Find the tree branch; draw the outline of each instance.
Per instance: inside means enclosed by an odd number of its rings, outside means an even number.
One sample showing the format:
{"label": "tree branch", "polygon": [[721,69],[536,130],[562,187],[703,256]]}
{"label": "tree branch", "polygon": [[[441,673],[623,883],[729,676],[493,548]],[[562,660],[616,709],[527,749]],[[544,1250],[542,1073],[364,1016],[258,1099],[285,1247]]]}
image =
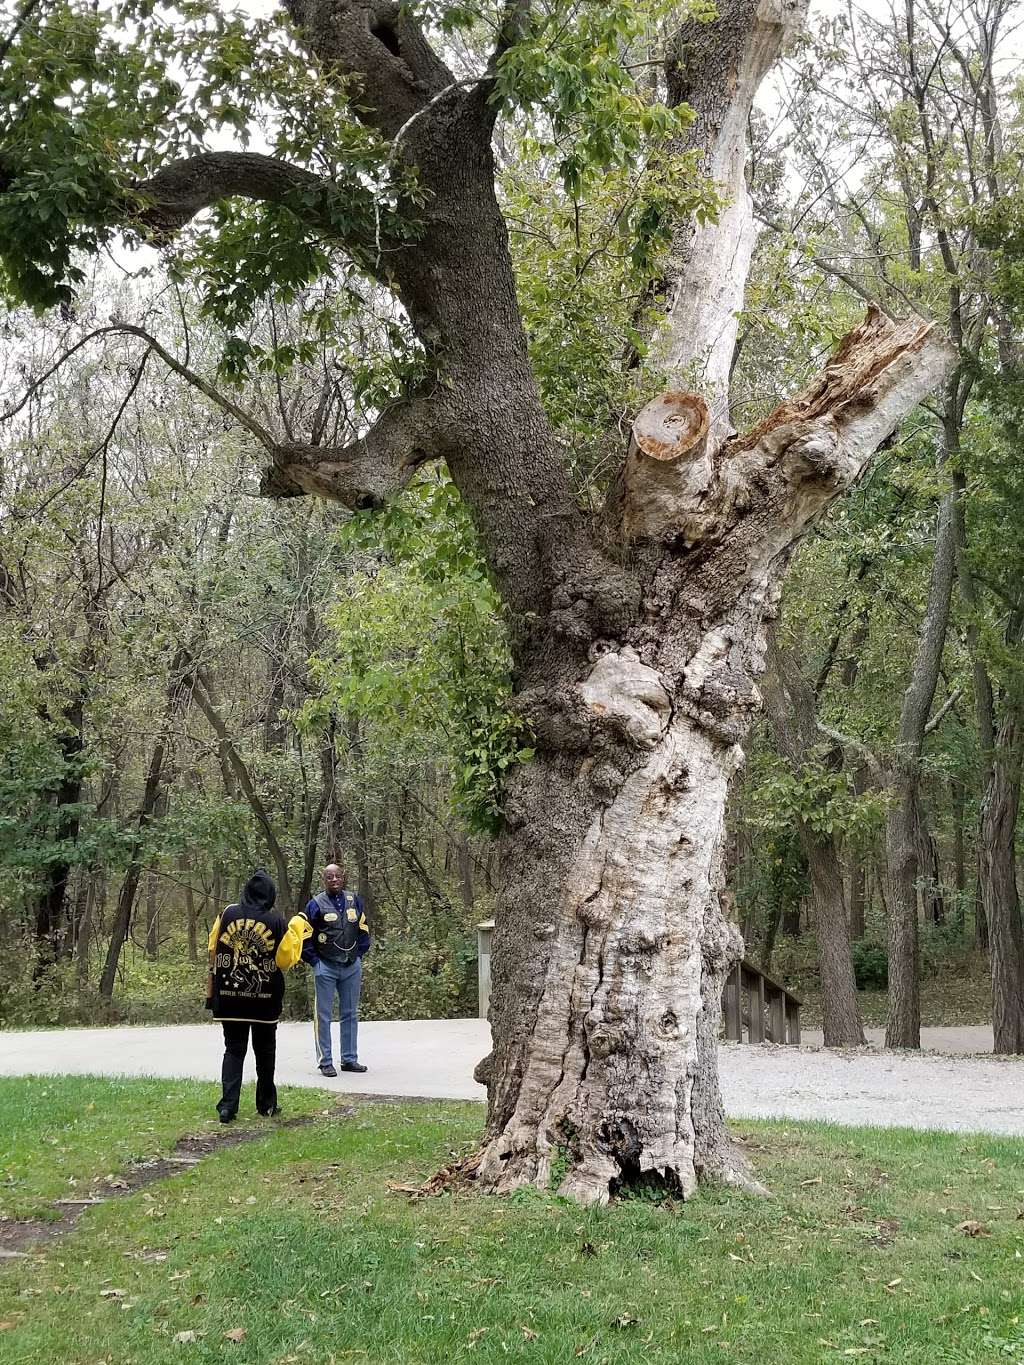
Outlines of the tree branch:
{"label": "tree branch", "polygon": [[870,772],[872,780],[879,790],[884,790],[888,784],[886,774],[876,755],[860,740],[845,734],[827,725],[818,718],[816,722],[817,729],[821,734],[859,757]]}
{"label": "tree branch", "polygon": [[356,510],[382,505],[386,498],[406,485],[417,467],[438,454],[438,418],[435,402],[425,389],[385,410],[365,435],[341,447],[319,447],[297,443],[277,443],[273,448],[274,466],[265,472],[260,491],[270,497],[289,497],[316,493]]}
{"label": "tree branch", "polygon": [[[826,258],[816,255],[805,257],[819,269],[844,284],[867,303],[878,308],[888,317],[895,317],[890,309],[870,290],[845,271]],[[769,217],[759,206],[755,205],[754,210],[755,217],[771,230],[781,237],[788,236],[788,230],[776,220]]]}
{"label": "tree branch", "polygon": [[951,693],[940,708],[924,727],[924,736],[928,736],[938,729],[946,715],[952,709],[963,694],[964,689],[962,685]]}
{"label": "tree branch", "polygon": [[[364,188],[354,183],[343,186],[276,157],[256,153],[227,151],[206,153],[170,163],[133,188],[142,204],[130,212],[132,220],[163,238],[180,230],[203,210],[232,196],[278,204],[291,210],[368,260],[375,239],[368,225],[373,216],[374,197]],[[352,215],[353,202],[362,198],[363,215]],[[353,218],[365,217],[364,226],[353,225]]]}
{"label": "tree branch", "polygon": [[257,438],[272,453],[278,449],[278,443],[272,433],[244,409],[217,389],[196,372],[175,357],[144,328],[115,319],[111,326],[96,330],[91,336],[118,332],[138,337],[146,342],[149,347],[170,369],[203,394]]}
{"label": "tree branch", "polygon": [[[763,533],[749,541],[750,571],[758,572],[780,554],[786,554],[832,501],[861,475],[875,451],[919,400],[934,389],[954,365],[957,354],[934,325],[915,317],[894,323],[873,306],[862,324],[844,337],[820,376],[747,433],[713,451],[706,440],[696,446],[659,453],[656,459],[627,461],[625,471],[624,524],[629,537],[666,537],[681,547],[720,541],[743,521],[758,517]],[[671,495],[666,497],[666,465],[673,468]],[[677,400],[681,395],[669,393],[660,400]]]}

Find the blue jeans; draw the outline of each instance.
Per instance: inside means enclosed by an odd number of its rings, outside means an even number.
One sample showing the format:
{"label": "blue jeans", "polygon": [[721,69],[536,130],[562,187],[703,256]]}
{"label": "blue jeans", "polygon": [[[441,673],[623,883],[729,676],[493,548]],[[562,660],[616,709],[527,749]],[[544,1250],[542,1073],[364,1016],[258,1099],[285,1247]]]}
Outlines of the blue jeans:
{"label": "blue jeans", "polygon": [[332,1064],[331,1023],[335,994],[339,1001],[341,1061],[346,1064],[358,1062],[357,1043],[357,1015],[361,984],[361,959],[347,967],[317,960],[313,966],[316,1004],[315,1029],[318,1067]]}

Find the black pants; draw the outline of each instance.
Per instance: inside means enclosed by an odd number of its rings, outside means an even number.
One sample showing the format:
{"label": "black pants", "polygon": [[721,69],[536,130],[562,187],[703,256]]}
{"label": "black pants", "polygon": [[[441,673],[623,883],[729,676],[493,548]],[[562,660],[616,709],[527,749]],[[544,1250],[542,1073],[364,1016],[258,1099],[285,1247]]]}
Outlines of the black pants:
{"label": "black pants", "polygon": [[251,1030],[257,1077],[256,1090],[256,1108],[261,1113],[269,1113],[277,1106],[277,1094],[274,1078],[276,1054],[276,1023],[222,1021],[225,1049],[222,1069],[222,1097],[217,1107],[219,1112],[233,1116],[237,1113],[245,1059]]}

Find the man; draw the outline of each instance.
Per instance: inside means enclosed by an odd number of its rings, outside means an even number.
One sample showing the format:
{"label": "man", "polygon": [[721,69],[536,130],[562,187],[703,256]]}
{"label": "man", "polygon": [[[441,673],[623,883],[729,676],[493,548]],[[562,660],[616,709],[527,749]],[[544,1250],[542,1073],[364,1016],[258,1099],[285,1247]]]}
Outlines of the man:
{"label": "man", "polygon": [[323,871],[324,890],[308,903],[306,913],[313,931],[303,948],[303,959],[313,967],[316,1003],[315,1030],[318,1068],[323,1076],[335,1077],[339,1074],[332,1063],[331,1022],[335,995],[339,998],[341,1071],[363,1073],[368,1068],[359,1062],[357,1051],[357,1018],[361,981],[361,960],[370,947],[370,937],[360,897],[345,889],[346,874],[343,865],[331,863]]}
{"label": "man", "polygon": [[264,868],[260,868],[247,881],[238,900],[217,916],[209,937],[210,971],[206,1006],[222,1024],[225,1044],[222,1068],[222,1095],[217,1107],[221,1123],[231,1123],[238,1113],[244,1061],[251,1036],[257,1076],[256,1109],[263,1116],[273,1116],[279,1112],[275,1079],[276,1031],[284,996],[284,973],[297,963],[312,929],[306,917],[297,914],[288,921],[275,909],[276,887]]}

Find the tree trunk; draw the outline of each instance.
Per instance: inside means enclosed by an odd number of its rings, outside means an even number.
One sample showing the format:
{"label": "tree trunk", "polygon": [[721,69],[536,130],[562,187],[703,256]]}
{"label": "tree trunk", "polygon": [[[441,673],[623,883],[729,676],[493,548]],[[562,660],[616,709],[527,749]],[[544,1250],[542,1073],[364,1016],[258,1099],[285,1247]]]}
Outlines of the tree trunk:
{"label": "tree trunk", "polygon": [[192,678],[192,697],[216,735],[222,768],[233,776],[250,807],[267,846],[277,881],[278,898],[277,903],[283,913],[290,914],[294,908],[288,858],[279,840],[271,817],[254,785],[249,769],[238,750],[233,738],[215,703],[208,674],[202,669],[197,669]]}
{"label": "tree trunk", "polygon": [[[921,758],[944,649],[956,559],[956,494],[954,490],[944,496],[938,514],[933,563],[926,610],[910,679],[903,701],[895,760],[887,775],[891,801],[885,827],[887,905],[889,913],[889,1008],[886,1033],[887,1048],[919,1048],[920,1042],[919,950],[917,886],[922,821],[920,807]],[[957,449],[956,400],[955,389],[947,395],[944,427],[946,457]]]}
{"label": "tree trunk", "polygon": [[979,845],[975,885],[974,903],[975,913],[975,944],[979,952],[987,957],[989,953],[989,935],[982,883],[981,862],[981,833],[979,824]]}
{"label": "tree trunk", "polygon": [[142,869],[141,856],[142,836],[151,821],[161,794],[161,785],[168,738],[163,733],[154,744],[138,816],[132,850],[119,896],[107,952],[99,984],[99,994],[108,1004],[112,999],[117,969],[122,949],[130,931],[132,915]]}
{"label": "tree trunk", "polygon": [[855,852],[852,859],[849,881],[849,936],[851,941],[861,940],[865,933],[865,867]]}
{"label": "tree trunk", "polygon": [[[816,933],[821,984],[824,1040],[826,1046],[844,1047],[864,1045],[864,1039],[851,952],[849,927],[844,899],[842,869],[834,836],[814,830],[806,820],[800,819],[797,826],[799,840],[807,862]],[[760,685],[776,746],[798,777],[814,766],[821,740],[816,721],[817,700],[810,685],[802,676],[796,663],[779,647],[773,633],[769,636],[769,669]]]}
{"label": "tree trunk", "polygon": [[153,872],[148,872],[146,880],[146,932],[145,955],[148,960],[153,961],[157,960],[159,953],[159,891],[157,877]]}
{"label": "tree trunk", "polygon": [[[697,1024],[700,1015],[708,1037],[717,1045],[719,998],[712,987],[741,955],[742,940],[718,909],[727,783],[740,757],[737,747],[722,745],[684,714],[673,718],[667,701],[650,696],[650,743],[644,761],[631,773],[596,773],[537,762],[520,781],[516,808],[545,814],[524,822],[502,852],[506,884],[537,889],[536,896],[500,897],[495,933],[500,971],[492,978],[491,1015],[497,1046],[489,1074],[489,1130],[495,1135],[481,1162],[480,1176],[506,1190],[527,1182],[547,1186],[553,1163],[568,1156],[561,1192],[586,1201],[603,1200],[620,1185],[654,1169],[684,1196],[692,1193],[699,1174],[744,1181],[743,1161],[732,1159],[720,1112],[695,1109],[694,1082],[702,1063]],[[594,780],[613,787],[595,802]],[[542,893],[539,883],[560,887],[556,897]],[[523,1021],[523,1006],[533,998],[532,1019]],[[537,999],[536,976],[543,963],[543,987]],[[527,935],[519,925],[525,914],[533,926]]]}
{"label": "tree trunk", "polygon": [[1020,804],[1022,759],[1022,714],[1020,706],[1008,706],[996,735],[995,750],[983,799],[980,858],[981,886],[988,932],[993,1001],[994,1052],[1004,1054],[1024,1054],[1024,939],[1016,874],[1015,833]]}
{"label": "tree trunk", "polygon": [[892,1048],[916,1048],[920,1046],[919,933],[917,906],[918,844],[917,813],[917,770],[913,768],[901,774],[890,789],[892,803],[885,823],[886,901],[889,918],[888,1017],[885,1046]]}
{"label": "tree trunk", "polygon": [[964,783],[955,777],[951,784],[953,829],[954,840],[953,857],[953,880],[956,899],[956,917],[962,935],[964,930],[965,916],[966,872],[965,841],[965,811],[966,793]]}
{"label": "tree trunk", "polygon": [[129,860],[111,928],[109,943],[99,983],[99,994],[108,1004],[112,999],[117,969],[122,949],[130,931],[132,914],[142,867],[141,860],[143,837],[157,810],[161,798],[165,764],[169,746],[169,725],[172,718],[186,706],[188,698],[187,685],[190,676],[184,671],[187,661],[184,652],[179,651],[170,665],[164,728],[154,743],[136,822]]}
{"label": "tree trunk", "polygon": [[44,868],[44,882],[37,901],[35,921],[36,959],[35,974],[37,978],[48,965],[70,956],[72,945],[66,922],[66,906],[68,882],[72,865],[70,853],[78,838],[81,817],[82,779],[81,759],[84,746],[84,698],[76,694],[67,710],[59,740],[61,771],[54,797],[55,807],[53,838],[59,852]]}
{"label": "tree trunk", "polygon": [[80,881],[76,898],[76,930],[74,950],[75,954],[75,977],[77,990],[82,991],[88,982],[88,965],[92,934],[93,909],[100,883],[99,875],[87,867],[82,867]]}
{"label": "tree trunk", "polygon": [[456,848],[457,864],[460,892],[464,908],[469,912],[473,911],[474,901],[473,868],[472,853],[467,836],[460,832],[457,837]]}
{"label": "tree trunk", "polygon": [[198,950],[197,915],[194,889],[192,879],[193,871],[190,861],[185,866],[186,877],[185,890],[187,942],[189,961],[196,964],[199,960]]}

